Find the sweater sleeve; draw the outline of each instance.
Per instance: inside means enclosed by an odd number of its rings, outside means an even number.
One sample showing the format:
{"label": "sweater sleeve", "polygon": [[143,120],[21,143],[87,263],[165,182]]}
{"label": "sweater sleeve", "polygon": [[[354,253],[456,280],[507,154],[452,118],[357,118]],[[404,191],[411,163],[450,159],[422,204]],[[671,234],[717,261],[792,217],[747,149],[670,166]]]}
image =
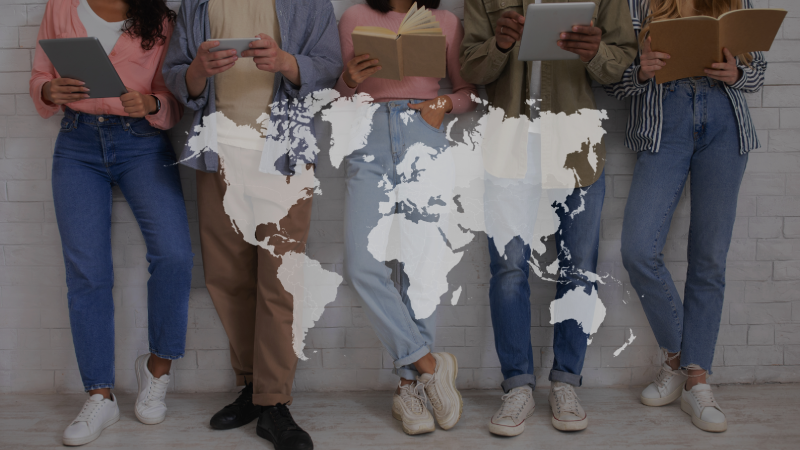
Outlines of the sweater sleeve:
{"label": "sweater sleeve", "polygon": [[464,36],[464,31],[462,25],[455,15],[448,13],[446,61],[448,77],[452,85],[453,90],[453,94],[448,94],[453,104],[452,114],[458,114],[474,110],[477,104],[471,100],[472,95],[477,96],[477,90],[475,86],[464,79],[461,74],[460,53],[460,49]]}
{"label": "sweater sleeve", "polygon": [[60,106],[45,101],[42,96],[42,86],[58,76],[55,69],[39,43],[40,40],[55,38],[54,21],[52,7],[52,3],[48,1],[41,25],[38,32],[36,48],[29,84],[30,95],[33,101],[35,107],[40,116],[44,118],[48,118],[59,112]]}
{"label": "sweater sleeve", "polygon": [[158,47],[158,51],[161,53],[158,61],[158,65],[154,68],[155,72],[151,86],[151,93],[161,101],[161,108],[157,114],[145,116],[149,123],[156,128],[166,130],[172,128],[180,119],[184,110],[167,87],[161,70],[166,56],[169,43],[173,30],[173,25],[167,20],[165,20],[164,27],[166,38],[164,44]]}
{"label": "sweater sleeve", "polygon": [[[342,61],[346,70],[347,63],[355,57],[353,44],[351,34],[356,25],[356,18],[354,12],[349,8],[342,16],[338,25],[338,29],[341,47]],[[343,96],[353,96],[358,90],[358,86],[351,88],[344,82],[342,74],[340,75],[334,88]]]}

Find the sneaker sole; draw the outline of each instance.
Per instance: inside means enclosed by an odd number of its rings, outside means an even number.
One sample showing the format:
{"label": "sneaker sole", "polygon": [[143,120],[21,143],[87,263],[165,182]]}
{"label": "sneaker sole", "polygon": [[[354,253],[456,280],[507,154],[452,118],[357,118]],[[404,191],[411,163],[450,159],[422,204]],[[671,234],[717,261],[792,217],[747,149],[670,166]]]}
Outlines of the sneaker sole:
{"label": "sneaker sole", "polygon": [[691,405],[682,398],[681,401],[681,410],[690,416],[693,424],[698,428],[704,431],[711,432],[723,432],[727,430],[727,420],[722,423],[715,423],[704,421],[695,415]]}
{"label": "sneaker sole", "polygon": [[[525,428],[525,421],[514,427],[495,424],[490,421],[489,426],[489,430],[491,434],[502,436],[510,437],[517,436],[523,433]],[[535,406],[526,418],[526,420],[532,416],[535,410]]]}
{"label": "sneaker sole", "polygon": [[[156,418],[147,418],[140,415],[136,407],[136,403],[135,401],[134,412],[136,417],[141,423],[149,425],[153,425],[161,423],[165,420],[166,414]],[[141,383],[138,365],[138,360],[146,355],[141,355],[143,356],[138,357],[135,364],[135,370],[137,381],[137,392],[141,392]],[[138,399],[138,393],[137,395],[137,401]]]}
{"label": "sneaker sole", "polygon": [[640,396],[641,403],[647,406],[657,407],[664,406],[670,404],[676,400],[681,396],[681,391],[684,385],[682,385],[672,393],[665,397],[656,399],[648,398]]}
{"label": "sneaker sole", "polygon": [[583,419],[579,421],[561,421],[557,420],[553,415],[551,421],[554,428],[561,431],[580,431],[586,429],[588,426],[588,416]]}
{"label": "sneaker sole", "polygon": [[404,432],[409,435],[416,435],[429,433],[435,431],[435,426],[432,422],[429,427],[420,428],[415,430],[408,428],[402,419],[402,415],[393,409],[392,412],[392,417],[396,420],[400,421],[402,423],[402,427]]}
{"label": "sneaker sole", "polygon": [[463,411],[463,400],[461,395],[456,386],[456,382],[458,371],[457,359],[454,355],[444,352],[438,354],[442,359],[447,358],[454,369],[450,378],[452,389],[455,393],[455,397],[449,392],[448,397],[452,400],[457,397],[459,406],[457,415],[454,419],[452,418],[445,420],[440,420],[437,416],[436,419],[437,422],[443,430],[448,430],[454,427],[459,421]]}
{"label": "sneaker sole", "polygon": [[63,445],[68,446],[81,446],[93,441],[98,438],[105,429],[114,424],[120,419],[119,412],[117,409],[116,414],[111,418],[105,422],[101,428],[100,428],[94,433],[88,436],[81,438],[62,438]]}

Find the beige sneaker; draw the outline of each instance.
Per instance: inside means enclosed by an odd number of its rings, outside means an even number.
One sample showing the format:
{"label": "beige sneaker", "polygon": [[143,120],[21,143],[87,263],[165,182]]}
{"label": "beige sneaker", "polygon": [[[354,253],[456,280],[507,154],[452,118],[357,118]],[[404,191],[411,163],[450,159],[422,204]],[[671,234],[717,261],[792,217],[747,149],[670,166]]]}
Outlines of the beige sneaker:
{"label": "beige sneaker", "polygon": [[643,390],[640,396],[640,400],[644,405],[651,406],[663,406],[671,403],[681,396],[681,392],[688,377],[680,370],[673,369],[665,362],[654,381]]}
{"label": "beige sneaker", "polygon": [[530,386],[524,385],[513,389],[501,397],[503,401],[502,405],[495,415],[490,419],[489,430],[492,434],[503,436],[516,436],[524,432],[525,420],[533,414],[535,407],[534,399],[532,395],[533,391]]}
{"label": "beige sneaker", "polygon": [[586,429],[588,425],[588,417],[579,402],[573,386],[567,383],[554,381],[551,385],[549,400],[552,412],[552,423],[555,428],[562,431],[577,431]]}
{"label": "beige sneaker", "polygon": [[456,356],[446,352],[431,353],[436,361],[435,374],[423,374],[418,377],[418,381],[424,386],[424,390],[431,402],[433,409],[434,416],[442,429],[447,430],[453,427],[460,419],[462,412],[463,404],[461,396],[455,385],[458,371]]}
{"label": "beige sneaker", "polygon": [[433,417],[426,407],[426,400],[424,396],[424,388],[420,383],[416,382],[402,386],[399,386],[400,394],[395,393],[393,399],[392,414],[393,418],[402,422],[403,430],[406,434],[414,435],[433,432],[435,428]]}
{"label": "beige sneaker", "polygon": [[688,391],[681,389],[681,410],[690,415],[694,425],[702,430],[710,432],[722,432],[727,430],[727,424],[726,417],[719,406],[714,399],[711,388],[708,384],[697,384]]}

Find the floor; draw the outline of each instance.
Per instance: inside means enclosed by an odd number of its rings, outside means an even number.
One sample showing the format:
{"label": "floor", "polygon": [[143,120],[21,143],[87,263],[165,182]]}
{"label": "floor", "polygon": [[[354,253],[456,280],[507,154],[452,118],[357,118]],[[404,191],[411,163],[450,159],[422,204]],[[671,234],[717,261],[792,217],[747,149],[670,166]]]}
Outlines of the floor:
{"label": "floor", "polygon": [[[537,406],[534,416],[527,421],[525,434],[514,438],[500,438],[489,435],[486,422],[499,405],[500,391],[463,391],[464,406],[462,419],[454,429],[413,437],[405,435],[390,413],[391,393],[362,392],[302,393],[297,396],[291,410],[297,422],[311,434],[317,449],[462,449],[524,449],[623,448],[638,449],[647,446],[648,450],[680,448],[744,448],[797,449],[800,435],[797,419],[800,414],[800,383],[787,385],[727,386],[715,388],[716,398],[728,415],[729,430],[721,434],[705,433],[695,428],[677,402],[663,408],[648,408],[638,402],[639,388],[587,388],[578,390],[581,401],[590,416],[590,427],[583,432],[563,433],[551,428],[546,389],[537,389],[535,395]],[[91,449],[261,449],[272,450],[272,445],[255,435],[255,422],[239,430],[215,431],[208,428],[208,420],[213,413],[233,399],[233,394],[170,394],[167,399],[170,410],[166,422],[156,426],[142,425],[135,419],[132,408],[134,396],[120,394],[121,420],[84,448]],[[61,432],[79,410],[85,397],[81,395],[0,395],[0,449],[41,448],[61,448]]]}

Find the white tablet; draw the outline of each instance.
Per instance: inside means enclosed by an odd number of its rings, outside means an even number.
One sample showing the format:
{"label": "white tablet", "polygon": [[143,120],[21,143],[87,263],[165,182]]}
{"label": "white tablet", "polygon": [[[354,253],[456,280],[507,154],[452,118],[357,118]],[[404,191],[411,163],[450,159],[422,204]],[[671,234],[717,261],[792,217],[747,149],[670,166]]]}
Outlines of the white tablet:
{"label": "white tablet", "polygon": [[221,43],[218,46],[210,49],[211,52],[214,52],[233,49],[237,51],[237,56],[242,57],[241,53],[249,49],[250,49],[249,44],[251,42],[259,40],[260,39],[255,37],[251,38],[239,38],[217,39],[210,39],[206,41],[218,41]]}
{"label": "white tablet", "polygon": [[579,3],[562,3],[532,4],[528,6],[518,57],[522,61],[542,61],[578,59],[579,55],[560,48],[557,43],[561,32],[569,32],[574,25],[590,25],[592,20],[596,4],[591,2],[581,2]]}
{"label": "white tablet", "polygon": [[89,90],[89,98],[104,98],[119,97],[128,92],[98,39],[94,37],[82,37],[80,38],[42,39],[39,43],[61,78],[69,78],[83,81]]}

